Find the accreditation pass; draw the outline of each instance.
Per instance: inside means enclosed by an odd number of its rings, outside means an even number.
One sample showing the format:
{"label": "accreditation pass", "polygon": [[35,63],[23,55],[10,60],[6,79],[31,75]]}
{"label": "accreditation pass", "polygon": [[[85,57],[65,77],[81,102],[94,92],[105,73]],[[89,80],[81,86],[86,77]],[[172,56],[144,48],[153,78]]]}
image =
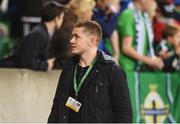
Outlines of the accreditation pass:
{"label": "accreditation pass", "polygon": [[76,112],[79,112],[80,106],[81,108],[81,103],[74,99],[75,98],[69,97],[65,105]]}

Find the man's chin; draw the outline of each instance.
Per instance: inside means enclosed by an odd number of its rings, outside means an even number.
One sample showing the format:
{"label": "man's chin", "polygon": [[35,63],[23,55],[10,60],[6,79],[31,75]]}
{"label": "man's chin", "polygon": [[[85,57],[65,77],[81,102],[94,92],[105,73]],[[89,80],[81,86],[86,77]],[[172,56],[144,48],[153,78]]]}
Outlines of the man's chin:
{"label": "man's chin", "polygon": [[75,55],[79,53],[77,51],[73,51],[72,49],[71,53]]}

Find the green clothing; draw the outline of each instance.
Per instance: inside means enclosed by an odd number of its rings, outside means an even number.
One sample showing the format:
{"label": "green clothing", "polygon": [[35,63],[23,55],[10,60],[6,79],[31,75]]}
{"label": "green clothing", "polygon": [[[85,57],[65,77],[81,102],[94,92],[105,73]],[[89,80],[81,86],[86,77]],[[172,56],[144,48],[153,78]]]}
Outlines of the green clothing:
{"label": "green clothing", "polygon": [[[137,20],[134,14],[135,14],[134,10],[129,8],[130,9],[125,10],[119,18],[118,21],[118,25],[117,30],[119,35],[120,45],[120,51],[119,64],[122,65],[125,70],[135,70],[140,63],[140,65],[143,64],[139,62],[128,56],[124,54],[123,55],[122,48],[122,41],[123,37],[130,36],[133,38],[132,47],[136,49],[137,52],[141,54],[146,55],[148,54],[148,46],[149,48],[147,32],[147,27],[145,24],[145,19],[144,15],[139,12],[137,12],[137,17],[139,21],[139,22],[137,22]],[[142,24],[138,25],[136,25],[140,22]],[[139,36],[138,34],[137,32],[139,32]]]}

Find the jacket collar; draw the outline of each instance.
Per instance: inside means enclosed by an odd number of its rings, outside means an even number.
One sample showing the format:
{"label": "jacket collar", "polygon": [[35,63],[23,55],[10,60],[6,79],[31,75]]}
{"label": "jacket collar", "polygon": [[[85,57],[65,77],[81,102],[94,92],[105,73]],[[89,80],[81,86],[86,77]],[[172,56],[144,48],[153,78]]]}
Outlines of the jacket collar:
{"label": "jacket collar", "polygon": [[115,63],[112,57],[106,54],[102,51],[98,51],[100,50],[96,51],[98,52],[97,57],[98,62],[97,60],[98,63],[109,64],[114,64]]}
{"label": "jacket collar", "polygon": [[[101,64],[115,64],[115,63],[112,57],[99,50],[97,52],[97,60],[96,64],[99,66]],[[61,64],[64,69],[66,68],[67,70],[67,68],[72,69],[72,66],[74,66],[78,64],[79,62],[79,56],[75,56],[71,58],[70,59],[61,61]]]}
{"label": "jacket collar", "polygon": [[[115,63],[112,57],[106,54],[102,51],[98,50],[97,53],[97,62],[95,62],[99,65],[100,64],[111,64]],[[80,57],[76,56],[74,58],[74,64],[78,64],[79,62],[79,58]]]}

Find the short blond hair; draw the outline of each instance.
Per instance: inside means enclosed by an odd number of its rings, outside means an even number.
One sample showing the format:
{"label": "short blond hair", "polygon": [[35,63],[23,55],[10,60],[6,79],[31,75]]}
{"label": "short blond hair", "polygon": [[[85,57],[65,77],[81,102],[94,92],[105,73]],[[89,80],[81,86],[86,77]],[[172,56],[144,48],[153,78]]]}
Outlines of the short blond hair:
{"label": "short blond hair", "polygon": [[88,20],[84,20],[84,21],[77,22],[74,26],[74,28],[79,28],[83,27],[85,30],[85,32],[87,32],[92,35],[96,37],[97,39],[98,44],[101,40],[102,38],[102,30],[100,25],[95,21]]}

